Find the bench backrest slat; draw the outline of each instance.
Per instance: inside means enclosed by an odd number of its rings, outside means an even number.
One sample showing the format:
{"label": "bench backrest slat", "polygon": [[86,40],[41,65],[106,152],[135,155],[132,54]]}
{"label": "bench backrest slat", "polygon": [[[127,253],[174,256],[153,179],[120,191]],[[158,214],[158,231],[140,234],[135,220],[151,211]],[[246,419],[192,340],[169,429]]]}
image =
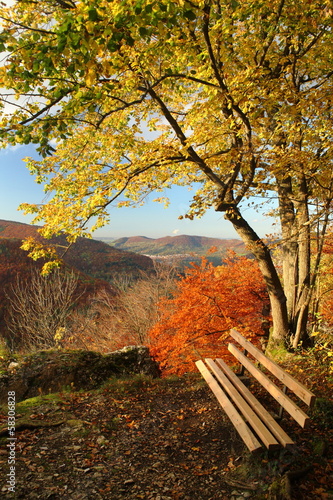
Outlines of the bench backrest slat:
{"label": "bench backrest slat", "polygon": [[231,329],[230,334],[237,342],[266,368],[287,387],[304,402],[311,407],[313,407],[316,398],[314,394],[310,391],[302,384],[295,379],[281,368],[275,362],[271,360],[263,353],[247,340],[235,329]]}
{"label": "bench backrest slat", "polygon": [[242,353],[238,350],[236,346],[232,344],[228,344],[228,349],[238,360],[260,383],[278,402],[299,424],[303,428],[307,425],[310,419],[295,403],[264,374]]}
{"label": "bench backrest slat", "polygon": [[275,437],[280,441],[283,446],[287,448],[291,448],[294,444],[292,440],[280,426],[273,417],[262,405],[255,397],[239,378],[228,366],[220,357],[215,360],[216,363],[223,371],[232,382],[244,399],[250,404],[253,409],[262,420]]}

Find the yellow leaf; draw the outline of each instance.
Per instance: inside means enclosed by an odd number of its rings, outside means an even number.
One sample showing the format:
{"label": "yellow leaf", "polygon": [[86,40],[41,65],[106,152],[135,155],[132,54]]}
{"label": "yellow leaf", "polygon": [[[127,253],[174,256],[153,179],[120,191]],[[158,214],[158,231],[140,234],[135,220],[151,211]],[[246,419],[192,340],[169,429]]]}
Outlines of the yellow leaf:
{"label": "yellow leaf", "polygon": [[95,83],[96,79],[96,71],[94,67],[90,67],[87,72],[85,78],[85,82],[88,87],[90,87]]}

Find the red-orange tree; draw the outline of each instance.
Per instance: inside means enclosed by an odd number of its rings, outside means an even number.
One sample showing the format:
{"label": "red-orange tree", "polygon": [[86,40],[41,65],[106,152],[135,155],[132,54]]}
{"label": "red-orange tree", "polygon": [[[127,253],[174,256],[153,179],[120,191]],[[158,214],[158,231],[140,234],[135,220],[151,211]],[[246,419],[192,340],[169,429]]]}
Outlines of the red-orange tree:
{"label": "red-orange tree", "polygon": [[332,263],[333,249],[333,228],[331,227],[326,240],[323,250],[323,257],[318,280],[317,281],[316,296],[314,302],[314,312],[317,316],[313,319],[320,322],[324,321],[320,328],[318,323],[315,330],[327,329],[332,337],[333,317],[332,319],[333,301],[333,267]]}
{"label": "red-orange tree", "polygon": [[171,299],[163,299],[160,305],[160,319],[150,332],[151,353],[160,363],[165,374],[175,373],[179,374],[196,369],[193,361],[201,356],[228,356],[227,343],[228,332],[231,327],[236,328],[248,337],[263,335],[268,326],[269,302],[267,291],[263,279],[256,262],[245,257],[238,257],[234,254],[229,254],[222,266],[215,267],[203,258],[201,265],[195,265],[186,271],[185,277],[179,281],[177,288]]}

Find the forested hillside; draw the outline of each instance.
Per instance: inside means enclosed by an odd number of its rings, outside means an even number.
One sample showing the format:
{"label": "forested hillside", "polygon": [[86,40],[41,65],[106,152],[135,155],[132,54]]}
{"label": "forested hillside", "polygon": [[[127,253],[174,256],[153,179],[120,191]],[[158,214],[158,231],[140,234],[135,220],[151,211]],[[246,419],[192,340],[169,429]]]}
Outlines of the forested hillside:
{"label": "forested hillside", "polygon": [[[135,277],[139,276],[141,270],[148,271],[153,268],[153,262],[147,257],[119,249],[114,248],[101,241],[85,238],[80,238],[66,250],[68,243],[65,236],[59,236],[46,240],[39,234],[37,226],[10,221],[0,220],[0,240],[16,238],[14,239],[21,240],[32,237],[39,241],[52,246],[56,249],[60,257],[63,255],[64,262],[68,265],[92,277],[112,281],[115,275],[124,274],[128,274]],[[23,256],[27,252],[18,253]],[[6,246],[3,240],[2,245]]]}
{"label": "forested hillside", "polygon": [[219,258],[224,257],[228,249],[234,250],[238,254],[243,254],[248,253],[242,241],[237,239],[228,239],[212,238],[200,236],[184,235],[178,235],[176,236],[168,236],[154,239],[141,236],[126,237],[118,239],[110,243],[115,248],[131,251],[151,256],[169,256],[173,255],[186,254],[194,256],[206,256],[211,248],[214,247],[218,250]]}

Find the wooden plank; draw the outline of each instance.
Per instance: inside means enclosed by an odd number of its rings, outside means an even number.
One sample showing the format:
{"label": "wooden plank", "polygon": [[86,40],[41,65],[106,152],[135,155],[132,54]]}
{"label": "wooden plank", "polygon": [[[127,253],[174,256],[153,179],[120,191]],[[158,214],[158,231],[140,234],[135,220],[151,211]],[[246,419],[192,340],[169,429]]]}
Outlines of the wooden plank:
{"label": "wooden plank", "polygon": [[203,362],[200,360],[195,363],[198,369],[217,399],[219,403],[235,427],[240,436],[250,451],[254,452],[260,449],[261,445],[257,439],[248,427],[240,415],[234,407],[213,376]]}
{"label": "wooden plank", "polygon": [[205,362],[209,367],[223,387],[223,389],[231,398],[233,402],[238,408],[244,416],[249,424],[268,449],[272,450],[280,447],[279,443],[263,423],[258,417],[251,407],[245,400],[235,387],[222,371],[215,363],[212,359],[206,358]]}
{"label": "wooden plank", "polygon": [[229,343],[228,349],[238,360],[260,383],[278,402],[299,424],[303,429],[308,424],[310,420],[308,416],[286,395],[265,375],[245,356],[239,351],[235,345]]}
{"label": "wooden plank", "polygon": [[263,352],[258,349],[246,339],[235,329],[230,329],[230,335],[243,347],[264,366],[277,378],[304,402],[311,407],[315,404],[316,396],[303,385],[290,375],[283,370],[279,365],[265,356]]}
{"label": "wooden plank", "polygon": [[285,448],[290,448],[294,446],[294,442],[292,440],[285,432],[275,420],[272,416],[261,404],[254,396],[238,377],[226,364],[222,359],[219,358],[215,360],[216,364],[220,367],[240,393],[256,413],[269,429],[272,433]]}

